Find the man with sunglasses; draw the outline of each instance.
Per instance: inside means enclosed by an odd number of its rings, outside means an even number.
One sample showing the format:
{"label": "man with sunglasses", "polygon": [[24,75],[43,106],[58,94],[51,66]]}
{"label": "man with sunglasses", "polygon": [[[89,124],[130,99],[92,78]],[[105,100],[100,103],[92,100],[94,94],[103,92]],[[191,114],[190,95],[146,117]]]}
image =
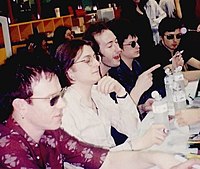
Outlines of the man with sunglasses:
{"label": "man with sunglasses", "polygon": [[[185,48],[182,42],[182,37],[184,36],[181,31],[182,25],[181,21],[175,18],[170,18],[166,17],[160,22],[159,27],[160,40],[160,44],[159,44],[155,46],[152,54],[153,58],[150,65],[154,65],[156,63],[160,63],[162,68],[170,67],[172,69],[172,65],[171,58],[178,60],[174,66],[173,64],[173,68],[179,65],[184,66],[184,69],[186,63],[199,69],[198,66],[200,64],[199,60],[198,60],[191,56],[191,55],[190,51]],[[186,79],[190,81],[193,80],[197,80],[200,76],[200,72],[198,71],[185,71],[184,74]],[[180,51],[184,51],[181,54]]]}
{"label": "man with sunglasses", "polygon": [[56,74],[56,67],[55,63],[48,54],[40,53],[20,53],[20,55],[12,55],[0,68],[0,122],[0,168],[27,169],[33,168],[34,169],[44,168],[61,169],[64,161],[89,169],[108,169],[112,168],[116,169],[127,168],[135,168],[142,169],[157,165],[163,169],[168,169],[180,163],[172,154],[168,154],[157,152],[145,152],[133,151],[111,152],[107,149],[102,148],[81,142],[59,128],[61,124],[62,110],[65,105],[63,98],[62,99],[65,89],[62,89]]}
{"label": "man with sunglasses", "polygon": [[[151,59],[161,64],[162,68],[163,67],[170,65],[171,65],[170,59],[173,57],[176,52],[176,51],[180,51],[183,50],[178,48],[182,37],[181,28],[181,23],[178,19],[165,17],[167,18],[162,19],[162,20],[159,25],[159,28],[160,42],[154,49],[154,56],[153,54],[154,59]],[[181,55],[180,56],[181,58]]]}
{"label": "man with sunglasses", "polygon": [[[123,52],[122,47],[123,46],[118,44],[122,44],[123,39],[120,38],[125,34],[128,36],[128,32],[130,32],[131,36],[133,35],[133,31],[130,29],[134,29],[131,24],[128,24],[128,26],[126,22],[118,23],[119,29],[123,29],[123,27],[127,27],[127,29],[124,33],[122,30],[120,36],[116,37],[116,35],[112,32],[115,32],[115,30],[109,28],[110,23],[112,24],[112,22],[109,23],[97,23],[92,25],[87,29],[83,38],[92,42],[92,46],[93,50],[101,56],[100,71],[100,75],[103,76],[107,74],[108,74],[111,69],[119,66],[121,61],[121,56]],[[136,52],[136,57],[140,56],[139,55],[139,48],[140,48],[137,42],[137,38],[134,33],[134,36],[131,41],[132,42],[130,45],[130,42],[124,43],[124,48],[130,49],[131,45],[135,48],[136,48],[135,54]],[[151,68],[145,73],[144,74],[143,78],[151,82],[150,83],[145,86],[142,92],[142,93],[148,89],[152,84],[151,72],[155,70],[155,69],[159,67],[159,65],[155,65],[157,66]],[[135,103],[138,104],[141,95],[141,91],[139,95],[137,90],[136,92],[135,90],[131,96]],[[141,67],[137,65],[137,70],[138,74],[141,74]],[[129,93],[130,89],[126,88],[126,86],[124,86]],[[128,21],[125,19],[123,19],[123,21]],[[126,24],[125,26],[122,24]]]}
{"label": "man with sunglasses", "polygon": [[63,168],[63,161],[65,160],[71,163],[79,164],[86,168],[100,168],[108,152],[107,149],[98,148],[88,144],[82,143],[59,128],[62,120],[62,110],[65,106],[65,102],[62,98],[66,88],[62,89],[60,85],[59,80],[55,73],[57,67],[55,63],[47,53],[37,51],[32,53],[26,53],[20,52],[20,55],[14,55],[7,59],[4,65],[0,66],[0,77],[1,81],[0,88],[0,140],[0,168],[16,168],[14,169],[31,168],[35,169],[44,168],[50,168],[59,169]]}
{"label": "man with sunglasses", "polygon": [[119,45],[122,49],[122,51],[120,55],[121,60],[120,61],[120,65],[117,67],[112,67],[109,71],[109,75],[118,81],[123,85],[126,90],[130,94],[132,98],[138,106],[139,107],[141,119],[145,118],[146,112],[147,112],[151,110],[151,105],[153,102],[153,100],[149,98],[151,98],[151,92],[155,90],[158,90],[160,94],[160,92],[161,88],[157,87],[156,86],[153,82],[152,72],[157,68],[159,67],[158,65],[146,71],[144,69],[142,65],[138,59],[140,58],[140,46],[138,42],[138,38],[135,33],[134,28],[130,22],[131,21],[129,21],[125,19],[115,19],[109,22],[108,23],[109,29],[115,34],[118,40]]}

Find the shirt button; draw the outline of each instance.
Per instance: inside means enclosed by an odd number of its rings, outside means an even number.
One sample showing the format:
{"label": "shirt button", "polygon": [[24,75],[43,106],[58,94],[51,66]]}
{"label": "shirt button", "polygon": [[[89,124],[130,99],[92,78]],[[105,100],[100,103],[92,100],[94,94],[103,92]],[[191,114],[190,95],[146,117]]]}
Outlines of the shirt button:
{"label": "shirt button", "polygon": [[35,144],[35,147],[38,147],[38,144]]}
{"label": "shirt button", "polygon": [[40,157],[39,156],[36,157],[39,161]]}

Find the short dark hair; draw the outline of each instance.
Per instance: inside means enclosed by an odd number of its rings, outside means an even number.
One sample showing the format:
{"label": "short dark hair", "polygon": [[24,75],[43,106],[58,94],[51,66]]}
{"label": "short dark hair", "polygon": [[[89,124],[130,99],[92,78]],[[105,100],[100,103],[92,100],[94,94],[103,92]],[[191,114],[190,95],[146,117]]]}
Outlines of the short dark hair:
{"label": "short dark hair", "polygon": [[108,30],[108,28],[105,22],[97,22],[95,23],[90,25],[86,30],[83,36],[83,39],[91,42],[92,43],[91,46],[93,49],[95,53],[99,53],[100,47],[99,49],[99,44],[97,42],[94,37],[95,35],[101,33],[105,30]]}
{"label": "short dark hair", "polygon": [[0,87],[0,122],[6,121],[8,117],[12,114],[13,110],[13,108],[12,103],[14,99],[18,98],[27,100],[28,103],[31,103],[31,101],[27,99],[29,98],[33,95],[32,86],[32,82],[35,81],[39,81],[41,77],[41,73],[44,72],[46,77],[50,78],[55,75],[57,65],[55,65],[55,63],[51,57],[45,52],[39,51],[41,52],[28,52],[24,51],[26,52],[20,52],[20,54],[15,54],[10,57],[11,58],[6,59],[5,63],[0,66],[0,82],[1,80]]}
{"label": "short dark hair", "polygon": [[123,48],[123,44],[124,40],[128,38],[129,35],[134,36],[136,36],[133,24],[128,19],[122,18],[118,18],[120,19],[114,19],[108,22],[107,23],[108,28],[114,33],[117,38],[118,42],[120,47]]}
{"label": "short dark hair", "polygon": [[182,27],[182,21],[181,23],[180,19],[174,18],[166,17],[162,19],[160,23],[158,28],[159,34],[162,38],[163,37],[166,31],[167,32],[172,32],[176,30],[177,29]]}

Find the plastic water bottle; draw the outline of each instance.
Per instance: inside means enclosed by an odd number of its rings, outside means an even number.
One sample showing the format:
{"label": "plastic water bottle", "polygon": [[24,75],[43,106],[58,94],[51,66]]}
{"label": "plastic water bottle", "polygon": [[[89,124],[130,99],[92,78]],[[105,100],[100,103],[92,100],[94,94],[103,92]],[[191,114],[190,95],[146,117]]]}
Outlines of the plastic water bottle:
{"label": "plastic water bottle", "polygon": [[175,114],[174,104],[173,99],[173,77],[172,73],[168,67],[167,69],[165,69],[166,76],[165,76],[164,80],[165,86],[166,96],[168,107],[168,114],[174,116]]}
{"label": "plastic water bottle", "polygon": [[182,69],[182,67],[177,67],[175,70],[175,71],[173,75],[174,79],[173,90],[173,99],[175,110],[175,112],[186,108],[186,95],[185,88],[184,77],[181,71]]}
{"label": "plastic water bottle", "polygon": [[168,130],[169,128],[169,124],[168,111],[168,107],[167,102],[165,98],[163,99],[160,94],[156,91],[153,91],[151,94],[152,96],[155,100],[152,105],[152,109],[154,114],[154,124],[163,124],[165,125]]}
{"label": "plastic water bottle", "polygon": [[173,76],[174,78],[174,82],[176,82],[177,83],[175,87],[177,88],[174,90],[181,90],[185,91],[185,84],[184,80],[185,80],[182,72],[182,68],[183,67],[179,66],[174,70]]}

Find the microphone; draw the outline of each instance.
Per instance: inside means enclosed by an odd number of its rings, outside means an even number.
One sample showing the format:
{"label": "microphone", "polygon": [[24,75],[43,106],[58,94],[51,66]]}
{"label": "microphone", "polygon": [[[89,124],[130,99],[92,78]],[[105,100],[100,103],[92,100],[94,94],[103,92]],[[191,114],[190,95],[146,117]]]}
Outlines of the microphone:
{"label": "microphone", "polygon": [[180,31],[181,31],[182,34],[186,34],[188,32],[197,32],[197,30],[195,29],[187,29],[186,27],[182,27]]}

